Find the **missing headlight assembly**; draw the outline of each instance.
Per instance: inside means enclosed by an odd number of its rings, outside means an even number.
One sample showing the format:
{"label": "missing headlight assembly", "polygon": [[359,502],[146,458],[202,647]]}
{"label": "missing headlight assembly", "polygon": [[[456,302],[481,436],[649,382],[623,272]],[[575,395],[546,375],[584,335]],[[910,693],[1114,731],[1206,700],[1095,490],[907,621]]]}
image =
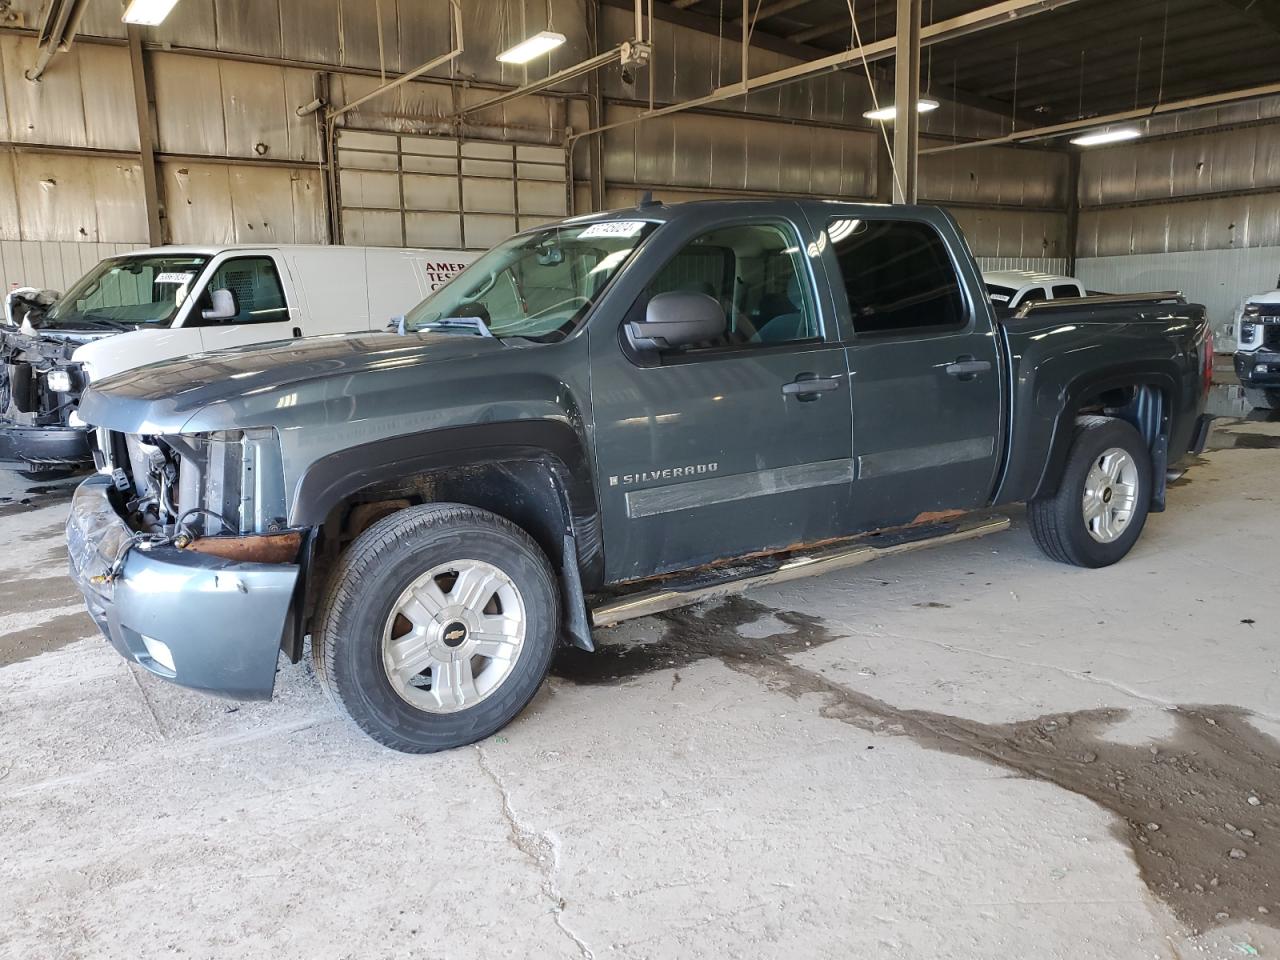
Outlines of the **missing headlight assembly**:
{"label": "missing headlight assembly", "polygon": [[[278,440],[274,430],[267,428],[204,434],[146,435],[109,435],[103,472],[109,472],[126,508],[124,512],[131,527],[140,533],[167,538],[184,547],[206,538],[276,537],[270,555],[278,555],[284,543],[277,538],[286,533],[284,481]],[[205,552],[216,552],[205,545],[198,548]]]}

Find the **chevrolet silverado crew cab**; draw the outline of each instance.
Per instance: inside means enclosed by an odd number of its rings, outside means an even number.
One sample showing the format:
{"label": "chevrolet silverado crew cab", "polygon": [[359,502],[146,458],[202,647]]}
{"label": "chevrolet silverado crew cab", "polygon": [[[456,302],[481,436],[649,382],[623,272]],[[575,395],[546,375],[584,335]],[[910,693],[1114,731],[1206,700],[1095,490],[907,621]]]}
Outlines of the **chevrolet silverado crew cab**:
{"label": "chevrolet silverado crew cab", "polygon": [[[307,335],[378,328],[448,280],[476,255],[455,251],[296,245],[292,246],[166,247],[138,251],[102,261],[54,303],[35,306],[18,326],[6,301],[6,326],[0,327],[0,465],[16,469],[29,479],[51,479],[92,463],[88,431],[76,412],[79,395],[92,380],[153,362],[216,349]],[[25,307],[38,299],[27,296]]]}
{"label": "chevrolet silverado crew cab", "polygon": [[1256,409],[1280,409],[1280,289],[1249,297],[1243,305],[1238,316],[1237,331],[1237,350],[1234,356],[1235,369],[1249,403]]}
{"label": "chevrolet silverado crew cab", "polygon": [[998,322],[977,268],[952,217],[935,208],[782,201],[725,201],[639,207],[536,227],[498,245],[408,314],[403,333],[335,335],[220,352],[123,374],[90,387],[80,413],[96,430],[99,472],[77,488],[67,528],[72,569],[94,618],[121,655],[174,682],[239,698],[269,698],[280,652],[297,661],[308,637],[320,680],[366,733],[398,750],[433,751],[482,739],[513,719],[540,686],[560,639],[591,650],[591,628],[737,589],[995,528],[975,510],[1027,500],[1033,537],[1052,559],[1092,568],[1117,562],[1134,546],[1149,511],[1164,507],[1166,464],[1203,445],[1210,348],[1204,310],[1172,294],[1053,301]]}

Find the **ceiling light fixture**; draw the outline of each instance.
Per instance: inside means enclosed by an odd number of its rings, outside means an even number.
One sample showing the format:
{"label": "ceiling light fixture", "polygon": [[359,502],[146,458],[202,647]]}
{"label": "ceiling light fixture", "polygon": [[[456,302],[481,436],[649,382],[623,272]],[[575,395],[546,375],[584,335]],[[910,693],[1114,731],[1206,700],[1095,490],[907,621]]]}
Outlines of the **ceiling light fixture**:
{"label": "ceiling light fixture", "polygon": [[1142,133],[1135,127],[1126,127],[1085,134],[1071,139],[1071,143],[1080,146],[1092,146],[1124,141],[1139,138]]}
{"label": "ceiling light fixture", "polygon": [[533,36],[498,54],[496,58],[499,62],[517,64],[524,64],[562,45],[566,40],[565,35],[550,31],[542,31]]}
{"label": "ceiling light fixture", "polygon": [[138,25],[153,26],[161,24],[176,5],[177,0],[131,0],[122,17],[123,22]]}
{"label": "ceiling light fixture", "polygon": [[[896,115],[896,105],[891,105],[864,112],[863,117],[867,119],[879,121],[892,121]],[[917,113],[926,113],[937,109],[941,105],[938,101],[924,97],[917,102]]]}

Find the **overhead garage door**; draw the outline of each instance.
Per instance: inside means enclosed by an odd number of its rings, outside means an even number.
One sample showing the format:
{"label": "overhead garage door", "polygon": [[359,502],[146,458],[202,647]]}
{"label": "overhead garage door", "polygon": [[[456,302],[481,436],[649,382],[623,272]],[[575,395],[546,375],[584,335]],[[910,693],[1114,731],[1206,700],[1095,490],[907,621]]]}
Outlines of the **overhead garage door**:
{"label": "overhead garage door", "polygon": [[562,147],[504,143],[429,136],[415,136],[340,130],[337,146],[342,237],[346,244],[443,248],[485,249],[522,229],[567,215],[566,158]]}

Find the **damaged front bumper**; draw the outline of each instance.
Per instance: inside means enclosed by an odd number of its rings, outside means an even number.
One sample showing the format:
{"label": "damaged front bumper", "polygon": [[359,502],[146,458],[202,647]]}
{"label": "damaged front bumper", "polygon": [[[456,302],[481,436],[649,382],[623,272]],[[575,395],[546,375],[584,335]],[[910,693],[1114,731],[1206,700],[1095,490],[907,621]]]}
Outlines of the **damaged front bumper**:
{"label": "damaged front bumper", "polygon": [[141,545],[129,546],[134,535],[112,504],[110,479],[98,474],[82,482],[74,496],[67,528],[71,573],[86,600],[89,613],[118,652],[161,677],[184,686],[239,699],[270,699],[273,690],[276,666],[299,572],[297,564],[239,562],[171,546],[143,549]]}
{"label": "damaged front bumper", "polygon": [[0,418],[0,465],[26,470],[49,468],[80,468],[90,465],[93,461],[89,428],[22,426]]}

